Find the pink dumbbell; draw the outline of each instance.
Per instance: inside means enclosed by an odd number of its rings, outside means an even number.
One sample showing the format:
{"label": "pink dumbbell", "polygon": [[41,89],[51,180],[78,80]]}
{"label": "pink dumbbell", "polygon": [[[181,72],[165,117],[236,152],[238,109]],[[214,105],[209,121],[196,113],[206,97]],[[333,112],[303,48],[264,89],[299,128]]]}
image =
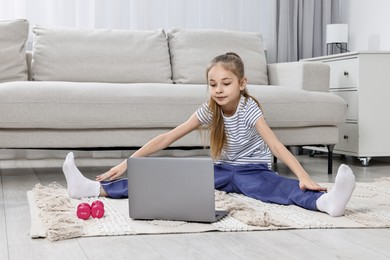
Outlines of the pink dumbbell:
{"label": "pink dumbbell", "polygon": [[91,208],[89,204],[87,203],[80,203],[77,208],[77,214],[78,218],[85,220],[86,220],[90,217],[91,213]]}
{"label": "pink dumbbell", "polygon": [[91,209],[91,214],[93,218],[101,218],[103,217],[105,212],[104,207],[104,203],[99,200],[95,200],[97,201],[92,202]]}
{"label": "pink dumbbell", "polygon": [[87,220],[91,216],[94,218],[102,218],[104,215],[104,204],[100,200],[96,200],[90,205],[87,203],[80,203],[77,208],[77,215],[80,219]]}

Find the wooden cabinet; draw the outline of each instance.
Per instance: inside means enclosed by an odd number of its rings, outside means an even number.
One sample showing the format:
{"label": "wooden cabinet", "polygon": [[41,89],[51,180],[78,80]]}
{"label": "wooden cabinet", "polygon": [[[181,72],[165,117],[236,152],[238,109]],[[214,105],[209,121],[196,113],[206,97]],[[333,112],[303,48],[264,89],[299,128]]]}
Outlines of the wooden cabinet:
{"label": "wooden cabinet", "polygon": [[347,117],[345,123],[340,127],[338,144],[334,147],[334,153],[355,156],[360,159],[363,165],[368,166],[371,157],[390,156],[390,52],[354,52],[314,58],[302,60],[304,62],[322,62],[330,65],[330,91],[344,99],[348,105]]}

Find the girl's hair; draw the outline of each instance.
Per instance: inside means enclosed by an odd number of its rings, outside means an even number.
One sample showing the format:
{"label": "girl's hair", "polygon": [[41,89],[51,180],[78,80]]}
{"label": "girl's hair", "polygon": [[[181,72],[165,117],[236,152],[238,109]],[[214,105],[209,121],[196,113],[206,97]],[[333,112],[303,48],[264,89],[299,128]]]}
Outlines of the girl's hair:
{"label": "girl's hair", "polygon": [[[209,127],[211,156],[215,161],[220,157],[223,149],[226,144],[226,135],[225,131],[223,118],[222,111],[221,107],[210,97],[208,104],[212,114],[212,121]],[[237,77],[240,84],[245,77],[245,71],[243,62],[239,55],[233,52],[228,52],[228,53],[220,55],[216,57],[212,60],[207,68],[206,73],[207,83],[208,81],[208,74],[211,68],[218,64],[222,65],[225,69],[233,73]],[[249,94],[245,87],[240,93],[246,98],[246,100],[250,97],[260,106],[259,102]]]}

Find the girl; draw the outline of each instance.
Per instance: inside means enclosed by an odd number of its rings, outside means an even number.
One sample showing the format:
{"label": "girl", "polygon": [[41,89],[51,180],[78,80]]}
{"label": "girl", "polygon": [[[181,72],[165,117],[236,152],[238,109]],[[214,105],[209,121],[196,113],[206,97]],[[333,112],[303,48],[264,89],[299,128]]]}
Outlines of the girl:
{"label": "girl", "polygon": [[[244,73],[244,66],[240,57],[234,53],[226,53],[213,59],[206,72],[210,97],[209,101],[201,106],[188,120],[167,133],[157,136],[135,152],[132,156],[148,156],[167,147],[174,142],[202,125],[209,126],[211,155],[215,162],[214,169],[215,188],[222,191],[239,193],[266,202],[287,205],[294,204],[310,210],[319,210],[335,217],[343,215],[347,204],[355,187],[355,178],[350,167],[341,164],[336,177],[334,186],[328,194],[325,189],[314,182],[296,159],[278,139],[266,123],[260,105],[248,92],[246,88],[247,80]],[[107,196],[113,198],[127,197],[127,179],[118,179],[127,170],[127,160],[124,161],[107,172],[96,177],[95,181],[85,178],[77,168],[74,162],[73,153],[69,153],[63,165],[63,169],[67,182],[69,196],[75,198],[95,196]],[[299,180],[282,177],[269,169],[271,158],[271,151],[276,157],[287,165]]]}

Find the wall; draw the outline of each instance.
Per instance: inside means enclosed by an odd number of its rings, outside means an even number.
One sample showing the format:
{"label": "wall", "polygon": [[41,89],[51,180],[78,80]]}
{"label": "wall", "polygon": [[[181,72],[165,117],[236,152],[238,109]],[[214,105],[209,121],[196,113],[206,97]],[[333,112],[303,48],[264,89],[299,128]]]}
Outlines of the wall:
{"label": "wall", "polygon": [[390,16],[389,12],[390,8],[390,1],[386,0],[373,0],[369,1],[365,0],[347,0],[343,2],[343,18],[344,22],[349,24],[349,40],[348,49],[351,51],[390,51],[390,32],[389,28],[390,20]]}

